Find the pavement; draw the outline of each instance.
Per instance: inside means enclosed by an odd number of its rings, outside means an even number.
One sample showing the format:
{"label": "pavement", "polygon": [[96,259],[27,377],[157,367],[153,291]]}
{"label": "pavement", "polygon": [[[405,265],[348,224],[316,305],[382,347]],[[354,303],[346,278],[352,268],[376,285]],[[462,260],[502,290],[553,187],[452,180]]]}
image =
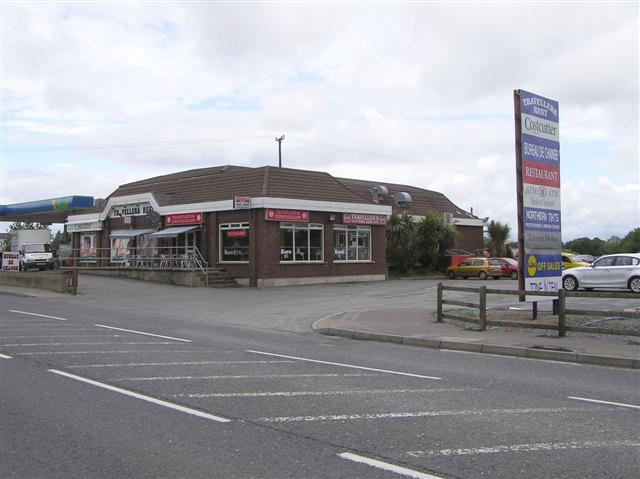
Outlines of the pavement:
{"label": "pavement", "polygon": [[[312,326],[313,330],[319,333],[358,340],[381,341],[411,346],[537,359],[560,361],[625,368],[640,369],[640,337],[574,333],[568,332],[566,337],[557,337],[554,331],[544,330],[495,327],[487,326],[486,331],[478,331],[476,325],[451,322],[435,322],[434,308],[396,308],[388,309],[366,310],[336,313],[316,321]],[[69,296],[64,294],[40,289],[9,286],[2,285],[0,293],[19,296],[51,298]],[[491,321],[491,310],[487,310],[487,319]]]}
{"label": "pavement", "polygon": [[[486,331],[480,331],[470,324],[463,326],[448,322],[435,322],[433,308],[405,308],[403,309],[368,310],[332,314],[315,322],[312,327],[316,332],[358,340],[381,341],[412,346],[490,354],[628,368],[640,369],[640,337],[574,333],[568,332],[566,337],[557,337],[555,331],[494,327],[487,326]],[[491,321],[491,310],[487,314],[487,320]]]}

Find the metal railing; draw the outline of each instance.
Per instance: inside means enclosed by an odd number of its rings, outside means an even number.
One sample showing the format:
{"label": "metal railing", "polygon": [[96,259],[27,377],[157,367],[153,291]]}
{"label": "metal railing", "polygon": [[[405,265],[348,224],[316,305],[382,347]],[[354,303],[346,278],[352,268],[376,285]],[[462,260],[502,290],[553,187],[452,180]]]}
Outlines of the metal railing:
{"label": "metal railing", "polygon": [[180,246],[176,247],[106,248],[94,248],[89,250],[73,249],[68,256],[58,258],[60,268],[112,270],[117,269],[156,270],[184,270],[201,271],[206,285],[208,282],[208,263],[203,257],[198,248],[194,246]]}
{"label": "metal railing", "polygon": [[[558,318],[557,326],[532,322],[528,323],[517,321],[497,321],[487,320],[487,295],[491,294],[498,295],[510,295],[519,296],[520,292],[516,290],[493,289],[482,286],[478,288],[451,286],[438,283],[437,292],[437,304],[436,321],[441,323],[443,318],[465,321],[476,322],[476,320],[444,312],[442,306],[446,304],[460,306],[477,310],[479,329],[484,332],[486,325],[516,327],[538,329],[552,329],[557,330],[560,337],[566,336],[566,331],[621,335],[640,336],[640,331],[630,330],[620,330],[566,325],[566,315],[615,317],[626,319],[640,319],[640,313],[636,312],[624,311],[573,309],[567,309],[565,300],[569,297],[590,298],[632,299],[640,299],[639,295],[635,293],[617,292],[583,292],[575,291],[571,292],[561,289],[557,292],[537,292],[529,294],[538,297],[548,297],[557,302],[557,307],[554,307],[554,315],[557,314]],[[478,302],[468,302],[444,298],[444,291],[478,293]]]}

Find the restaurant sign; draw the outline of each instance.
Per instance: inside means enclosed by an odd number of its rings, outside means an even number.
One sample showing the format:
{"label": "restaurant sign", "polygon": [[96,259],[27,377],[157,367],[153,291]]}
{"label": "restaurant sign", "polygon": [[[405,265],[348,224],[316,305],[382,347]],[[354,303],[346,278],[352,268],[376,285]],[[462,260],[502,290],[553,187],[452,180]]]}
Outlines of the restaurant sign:
{"label": "restaurant sign", "polygon": [[66,224],[66,231],[71,233],[72,232],[96,231],[102,231],[102,221],[95,221],[93,222],[76,223]]}
{"label": "restaurant sign", "polygon": [[368,225],[379,225],[383,226],[387,224],[387,215],[368,214],[348,213],[343,213],[343,224]]}
{"label": "restaurant sign", "polygon": [[269,221],[281,221],[304,222],[309,222],[309,212],[301,210],[281,209],[267,209],[265,215],[265,219]]}
{"label": "restaurant sign", "polygon": [[202,223],[202,213],[184,213],[182,214],[173,214],[165,216],[165,226],[173,226],[196,225]]}
{"label": "restaurant sign", "polygon": [[249,196],[235,196],[233,205],[234,209],[251,209],[251,197]]}
{"label": "restaurant sign", "polygon": [[561,258],[561,210],[560,175],[559,110],[558,102],[519,89],[517,93],[518,99],[520,128],[519,135],[520,148],[517,168],[519,187],[522,196],[519,202],[519,213],[524,249],[524,289],[529,292],[544,291],[558,291],[561,286],[562,265]]}

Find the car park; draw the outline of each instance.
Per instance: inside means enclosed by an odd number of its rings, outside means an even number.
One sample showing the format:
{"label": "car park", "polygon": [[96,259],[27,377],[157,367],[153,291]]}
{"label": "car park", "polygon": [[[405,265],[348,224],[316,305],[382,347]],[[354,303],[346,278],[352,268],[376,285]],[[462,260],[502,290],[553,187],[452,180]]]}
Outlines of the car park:
{"label": "car park", "polygon": [[629,289],[633,292],[640,293],[640,253],[624,253],[603,256],[589,265],[585,266],[576,267],[563,271],[562,278],[562,284],[564,289],[568,291],[574,291],[580,288],[591,290],[595,288],[610,288]]}
{"label": "car park", "polygon": [[519,267],[518,261],[512,258],[504,257],[500,257],[498,258],[491,258],[498,260],[500,264],[502,272],[502,277],[507,277],[513,279],[518,279]]}
{"label": "car park", "polygon": [[483,280],[491,277],[494,279],[499,279],[502,275],[502,270],[500,261],[495,258],[469,257],[471,258],[466,258],[456,265],[450,266],[447,270],[447,274],[450,279],[454,279],[457,277],[461,277],[464,279],[471,277],[477,277]]}
{"label": "car park", "polygon": [[562,252],[561,254],[563,271],[564,270],[588,265],[589,263],[580,260],[578,256],[572,253]]}

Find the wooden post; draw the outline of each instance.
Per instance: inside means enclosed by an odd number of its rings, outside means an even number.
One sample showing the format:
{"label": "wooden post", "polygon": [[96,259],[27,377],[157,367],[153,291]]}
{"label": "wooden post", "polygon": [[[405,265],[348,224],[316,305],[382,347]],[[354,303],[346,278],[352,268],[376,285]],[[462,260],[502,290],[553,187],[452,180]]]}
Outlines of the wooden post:
{"label": "wooden post", "polygon": [[443,285],[440,281],[437,286],[437,317],[436,321],[438,322],[442,322],[442,311],[443,289]]}
{"label": "wooden post", "polygon": [[566,333],[566,317],[565,313],[566,309],[565,303],[566,299],[566,292],[563,288],[559,290],[558,307],[558,333],[559,337],[565,337]]}
{"label": "wooden post", "polygon": [[536,301],[535,300],[532,304],[532,320],[537,320],[538,316],[538,302]]}
{"label": "wooden post", "polygon": [[486,328],[486,290],[487,290],[486,286],[481,286],[479,292],[480,296],[479,301],[479,320],[480,330],[485,332]]}

